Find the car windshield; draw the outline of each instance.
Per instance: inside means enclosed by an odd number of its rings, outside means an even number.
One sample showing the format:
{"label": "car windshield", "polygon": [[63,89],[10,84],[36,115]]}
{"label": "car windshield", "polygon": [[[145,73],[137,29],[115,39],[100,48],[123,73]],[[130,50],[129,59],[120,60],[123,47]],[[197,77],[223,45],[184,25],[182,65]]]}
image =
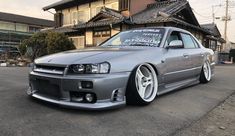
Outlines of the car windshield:
{"label": "car windshield", "polygon": [[164,29],[139,29],[137,30],[131,30],[123,32],[120,33],[110,39],[102,44],[101,46],[105,47],[110,46],[145,46],[158,47],[160,44],[164,35],[165,31]]}

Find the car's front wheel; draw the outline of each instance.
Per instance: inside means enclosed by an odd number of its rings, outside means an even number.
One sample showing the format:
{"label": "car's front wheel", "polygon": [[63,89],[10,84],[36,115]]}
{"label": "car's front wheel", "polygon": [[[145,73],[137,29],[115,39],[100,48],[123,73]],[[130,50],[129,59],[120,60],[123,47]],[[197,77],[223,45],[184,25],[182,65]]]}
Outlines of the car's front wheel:
{"label": "car's front wheel", "polygon": [[127,105],[128,104],[146,105],[152,102],[155,98],[157,94],[158,88],[158,81],[156,72],[153,67],[149,64],[141,64],[143,65],[139,65],[132,73],[129,80],[126,92],[127,101]]}
{"label": "car's front wheel", "polygon": [[202,67],[200,78],[200,82],[203,83],[207,83],[211,80],[212,76],[211,67],[209,61],[205,61]]}

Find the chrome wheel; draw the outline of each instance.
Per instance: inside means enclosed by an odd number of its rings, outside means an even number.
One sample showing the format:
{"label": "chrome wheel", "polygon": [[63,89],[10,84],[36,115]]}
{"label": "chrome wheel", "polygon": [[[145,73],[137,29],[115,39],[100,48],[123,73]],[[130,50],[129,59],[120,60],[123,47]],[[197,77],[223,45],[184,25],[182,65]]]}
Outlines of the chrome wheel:
{"label": "chrome wheel", "polygon": [[136,88],[141,99],[145,101],[145,102],[149,102],[153,101],[156,96],[158,88],[158,83],[157,76],[155,71],[152,67],[151,65],[147,64],[142,64],[144,65],[140,65],[137,69],[135,78]]}
{"label": "chrome wheel", "polygon": [[209,81],[211,80],[211,69],[210,65],[208,61],[206,61],[203,66],[203,70],[204,74],[206,80]]}

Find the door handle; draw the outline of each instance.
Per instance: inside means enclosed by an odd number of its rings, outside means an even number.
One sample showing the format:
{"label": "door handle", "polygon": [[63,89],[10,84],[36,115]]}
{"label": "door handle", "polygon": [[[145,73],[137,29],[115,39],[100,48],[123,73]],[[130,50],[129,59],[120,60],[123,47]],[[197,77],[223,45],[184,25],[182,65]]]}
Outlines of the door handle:
{"label": "door handle", "polygon": [[189,54],[183,54],[184,59],[185,58],[189,58]]}
{"label": "door handle", "polygon": [[201,53],[201,56],[204,57],[204,55],[205,54]]}

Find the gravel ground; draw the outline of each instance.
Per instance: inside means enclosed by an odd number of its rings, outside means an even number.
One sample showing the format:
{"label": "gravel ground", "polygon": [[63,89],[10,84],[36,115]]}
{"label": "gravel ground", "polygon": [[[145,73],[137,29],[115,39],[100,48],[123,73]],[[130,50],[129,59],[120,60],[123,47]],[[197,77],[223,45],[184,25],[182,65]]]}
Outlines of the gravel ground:
{"label": "gravel ground", "polygon": [[194,123],[190,126],[189,127],[182,130],[177,133],[176,136],[235,136],[235,93],[231,96],[221,104],[210,112],[205,116],[198,121]]}

